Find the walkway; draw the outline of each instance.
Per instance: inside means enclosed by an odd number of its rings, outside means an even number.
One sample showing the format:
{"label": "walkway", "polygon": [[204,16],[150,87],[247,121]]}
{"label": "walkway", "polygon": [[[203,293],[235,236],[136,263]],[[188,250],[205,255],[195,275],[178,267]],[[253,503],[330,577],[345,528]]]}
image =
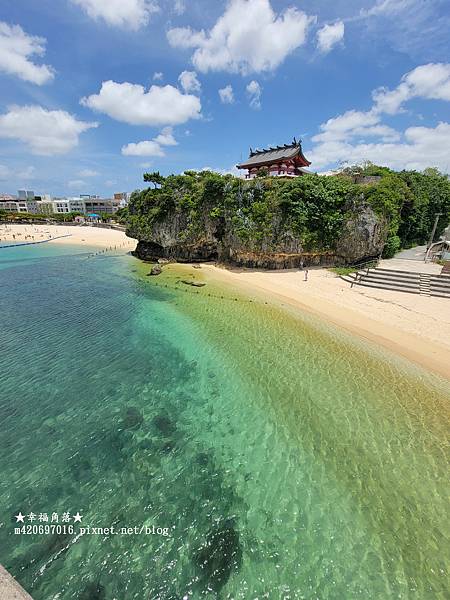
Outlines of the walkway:
{"label": "walkway", "polygon": [[66,235],[58,236],[44,240],[37,241],[33,242],[23,242],[12,244],[4,245],[0,245],[0,249],[5,248],[16,247],[23,246],[40,244],[67,237],[71,237],[71,233]]}
{"label": "walkway", "polygon": [[8,572],[0,565],[0,596],[1,600],[33,600],[32,598]]}

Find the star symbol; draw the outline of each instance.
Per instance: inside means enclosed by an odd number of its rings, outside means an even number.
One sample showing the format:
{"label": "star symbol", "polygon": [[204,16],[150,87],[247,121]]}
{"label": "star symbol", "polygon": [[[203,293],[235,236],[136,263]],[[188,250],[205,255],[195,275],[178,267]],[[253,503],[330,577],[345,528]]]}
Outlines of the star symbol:
{"label": "star symbol", "polygon": [[74,523],[76,522],[80,522],[81,524],[82,517],[83,519],[82,515],[78,514],[80,513],[78,511],[73,517],[73,521]]}
{"label": "star symbol", "polygon": [[24,516],[20,511],[18,515],[15,515],[16,521],[17,522],[21,521],[20,522],[24,523],[25,514]]}

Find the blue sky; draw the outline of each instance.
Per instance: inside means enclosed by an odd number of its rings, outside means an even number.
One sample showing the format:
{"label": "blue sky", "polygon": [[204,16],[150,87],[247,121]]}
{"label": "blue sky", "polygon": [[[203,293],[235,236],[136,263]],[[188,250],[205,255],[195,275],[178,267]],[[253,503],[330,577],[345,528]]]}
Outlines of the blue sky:
{"label": "blue sky", "polygon": [[0,7],[0,192],[14,192],[23,187],[57,195],[103,194],[142,187],[142,172],[159,169],[164,174],[208,167],[228,173],[252,148],[288,142],[300,136],[313,171],[325,172],[339,165],[371,160],[397,169],[435,167],[450,172],[450,6],[448,0],[340,0],[330,1],[232,0],[40,0],[15,0]]}

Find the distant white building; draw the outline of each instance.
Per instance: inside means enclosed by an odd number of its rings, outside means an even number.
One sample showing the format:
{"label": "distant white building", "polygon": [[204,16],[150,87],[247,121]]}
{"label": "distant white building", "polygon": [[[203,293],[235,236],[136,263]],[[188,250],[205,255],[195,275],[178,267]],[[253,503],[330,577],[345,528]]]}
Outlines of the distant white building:
{"label": "distant white building", "polygon": [[97,196],[85,195],[81,195],[78,197],[56,197],[52,198],[48,193],[41,196],[35,196],[34,191],[19,190],[17,197],[6,194],[0,194],[0,210],[11,212],[49,215],[56,214],[81,213],[82,215],[95,214],[100,216],[102,214],[113,215],[121,208],[127,205],[128,197],[126,193],[115,194],[115,198],[101,198]]}
{"label": "distant white building", "polygon": [[69,207],[69,212],[78,212],[84,214],[86,211],[85,203],[84,199],[80,198],[70,198],[68,199]]}
{"label": "distant white building", "polygon": [[69,213],[70,211],[70,203],[68,199],[64,198],[56,198],[58,199],[54,199],[52,203],[53,207],[53,212],[59,214]]}

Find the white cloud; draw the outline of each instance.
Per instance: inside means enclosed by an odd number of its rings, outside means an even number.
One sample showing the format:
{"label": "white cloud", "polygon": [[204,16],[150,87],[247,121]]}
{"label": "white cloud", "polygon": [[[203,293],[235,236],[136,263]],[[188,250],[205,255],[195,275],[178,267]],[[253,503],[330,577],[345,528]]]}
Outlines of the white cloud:
{"label": "white cloud", "polygon": [[448,55],[448,33],[450,26],[450,11],[442,10],[446,0],[372,0],[372,7],[361,9],[357,16],[345,20],[363,22],[365,42],[377,44],[382,40],[384,45],[402,53],[407,54],[417,60],[435,60]]}
{"label": "white cloud", "polygon": [[19,25],[11,26],[4,22],[0,21],[0,71],[17,76],[21,79],[41,86],[54,78],[54,72],[51,66],[45,65],[37,65],[29,59],[34,55],[41,56],[45,54],[45,39],[40,37],[28,35]]}
{"label": "white cloud", "polygon": [[438,99],[450,101],[450,65],[440,63],[420,66],[403,76],[399,86],[391,91],[384,88],[376,90],[373,94],[374,105],[368,112],[350,110],[323,123],[320,128],[321,132],[312,138],[315,146],[308,156],[315,168],[332,165],[340,162],[357,163],[367,160],[394,168],[422,169],[428,166],[435,166],[447,173],[449,168],[448,148],[450,147],[450,123],[442,122],[435,127],[409,127],[402,133],[382,123],[383,114],[395,114],[400,110],[404,102],[415,97],[427,99]]}
{"label": "white cloud", "polygon": [[392,16],[392,15],[403,11],[407,8],[411,8],[415,1],[416,0],[377,0],[375,4],[371,8],[367,9],[361,9],[360,14],[363,16]]}
{"label": "white cloud", "polygon": [[403,141],[396,143],[387,143],[381,142],[367,143],[357,142],[352,144],[347,141],[326,142],[317,146],[307,155],[316,169],[328,165],[344,162],[355,164],[368,160],[378,164],[398,169],[412,169],[421,170],[429,166],[434,166],[448,173],[449,165],[449,160],[446,148],[450,147],[450,123],[439,123],[435,128],[421,127],[413,127],[406,129],[403,135]]}
{"label": "white cloud", "polygon": [[325,142],[345,139],[352,135],[354,130],[361,130],[367,127],[371,127],[378,124],[380,117],[372,111],[366,112],[351,110],[343,114],[330,119],[320,126],[321,133],[312,138],[314,142]]}
{"label": "white cloud", "polygon": [[246,74],[254,72],[271,71],[278,67],[288,55],[305,43],[309,26],[316,21],[316,17],[311,17],[295,8],[289,8],[278,15],[273,11],[269,0],[230,0],[225,10],[210,31],[195,31],[188,27],[170,29],[167,34],[169,42],[173,47],[194,48],[192,60],[195,67],[201,72],[216,71],[240,72]]}
{"label": "white cloud", "polygon": [[79,6],[94,20],[103,20],[109,25],[127,28],[132,30],[136,30],[148,23],[151,15],[159,10],[158,4],[150,0],[72,0],[73,3]]}
{"label": "white cloud", "polygon": [[183,94],[176,88],[170,85],[162,86],[152,85],[146,93],[144,86],[128,83],[117,83],[111,80],[103,82],[99,93],[82,99],[81,104],[99,112],[104,113],[116,120],[134,125],[143,125],[156,126],[181,124],[191,119],[195,119],[200,117],[201,106],[200,99],[193,95]]}
{"label": "white cloud", "polygon": [[174,146],[178,144],[173,135],[173,131],[172,127],[166,127],[152,140],[147,140],[136,143],[130,143],[122,147],[121,154],[128,156],[150,156],[161,157],[166,156],[162,146]]}
{"label": "white cloud", "polygon": [[29,166],[22,168],[18,170],[13,170],[8,167],[4,165],[0,165],[0,181],[12,180],[13,179],[17,181],[31,180],[35,179],[36,169],[34,166]]}
{"label": "white cloud", "polygon": [[140,142],[128,144],[122,147],[122,154],[126,156],[165,156],[164,150],[160,146],[177,146],[178,143],[174,137],[172,127],[165,127],[156,137],[151,140],[145,140]]}
{"label": "white cloud", "polygon": [[173,9],[176,15],[177,14],[179,16],[183,14],[186,10],[186,6],[184,0],[175,0]]}
{"label": "white cloud", "polygon": [[122,154],[128,156],[154,156],[161,157],[165,156],[164,152],[158,142],[153,140],[149,141],[143,141],[136,143],[130,143],[122,147]]}
{"label": "white cloud", "polygon": [[323,54],[327,53],[338,43],[344,38],[345,27],[343,21],[339,21],[330,25],[328,24],[324,25],[317,33],[317,42],[318,48]]}
{"label": "white cloud", "polygon": [[195,71],[183,71],[180,75],[178,79],[184,92],[189,93],[200,93],[201,89],[201,85],[199,80]]}
{"label": "white cloud", "polygon": [[85,181],[78,179],[76,180],[70,180],[67,184],[68,187],[70,188],[77,189],[81,189],[86,187],[87,185]]}
{"label": "white cloud", "polygon": [[234,98],[234,94],[232,86],[230,84],[220,89],[219,88],[218,92],[220,99],[223,104],[233,104],[235,100]]}
{"label": "white cloud", "polygon": [[261,101],[260,101],[262,90],[260,85],[257,81],[253,80],[247,85],[246,90],[249,97],[249,103],[251,108],[256,109],[261,109]]}
{"label": "white cloud", "polygon": [[16,175],[16,177],[22,180],[31,180],[35,179],[36,168],[33,166],[29,166],[19,171]]}
{"label": "white cloud", "polygon": [[402,109],[402,105],[407,101],[414,98],[421,97],[419,98],[450,101],[450,63],[430,63],[418,67],[403,76],[401,82],[398,87],[393,90],[389,90],[386,88],[380,88],[374,91],[373,95],[376,110],[390,114],[396,114]]}
{"label": "white cloud", "polygon": [[165,127],[161,132],[155,139],[154,137],[154,141],[161,145],[166,146],[173,146],[177,145],[177,141],[175,139],[173,135],[173,131],[172,127]]}
{"label": "white cloud", "polygon": [[159,81],[163,80],[164,76],[165,75],[161,72],[155,72],[153,75],[153,80],[155,81]]}
{"label": "white cloud", "polygon": [[10,170],[7,166],[3,165],[0,164],[0,181],[4,181],[8,179],[11,175],[11,171]]}
{"label": "white cloud", "polygon": [[11,106],[6,114],[0,114],[0,137],[20,140],[29,146],[32,153],[47,156],[66,153],[79,144],[79,134],[89,129],[97,127],[98,123],[80,121],[70,114],[61,110],[47,110],[39,106]]}
{"label": "white cloud", "polygon": [[78,172],[78,175],[81,177],[94,177],[99,175],[99,172],[96,171],[91,169],[83,169]]}

